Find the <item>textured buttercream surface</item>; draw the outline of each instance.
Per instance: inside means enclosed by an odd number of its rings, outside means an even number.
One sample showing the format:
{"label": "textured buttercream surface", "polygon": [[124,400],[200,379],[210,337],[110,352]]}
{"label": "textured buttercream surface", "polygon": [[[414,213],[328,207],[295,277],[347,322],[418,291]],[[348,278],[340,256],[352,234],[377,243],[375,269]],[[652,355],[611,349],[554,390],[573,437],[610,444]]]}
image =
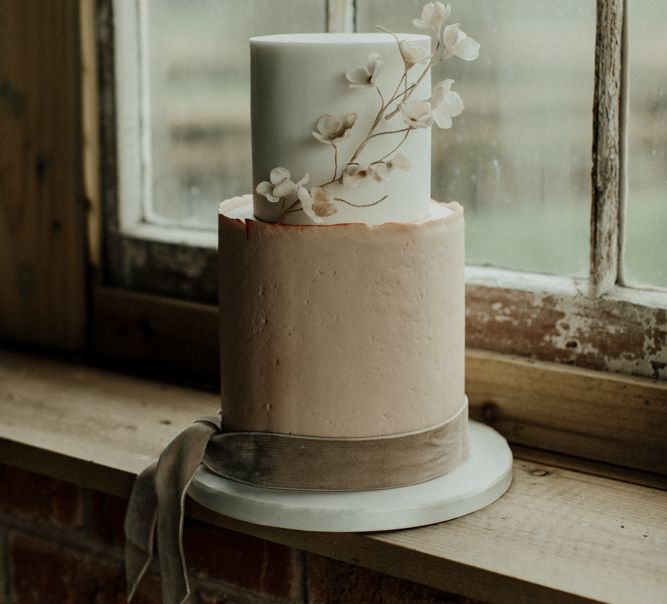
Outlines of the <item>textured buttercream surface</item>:
{"label": "textured buttercream surface", "polygon": [[374,226],[355,223],[313,227],[269,224],[254,219],[251,195],[224,201],[219,214],[220,262],[221,366],[223,422],[227,430],[264,431],[328,437],[389,435],[420,429],[446,421],[459,410],[464,399],[464,340],[463,215],[459,204],[442,205],[431,201],[429,216],[413,223],[390,223]]}

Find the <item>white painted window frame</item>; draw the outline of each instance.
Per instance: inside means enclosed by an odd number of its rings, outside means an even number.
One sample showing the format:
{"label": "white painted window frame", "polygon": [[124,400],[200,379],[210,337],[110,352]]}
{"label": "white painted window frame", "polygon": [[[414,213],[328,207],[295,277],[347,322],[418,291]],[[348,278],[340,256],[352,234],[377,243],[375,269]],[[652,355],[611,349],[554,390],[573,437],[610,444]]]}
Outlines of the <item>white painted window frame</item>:
{"label": "white painted window frame", "polygon": [[173,221],[166,220],[155,213],[152,208],[153,184],[150,132],[150,91],[147,85],[149,68],[145,50],[147,43],[147,20],[148,0],[113,0],[117,133],[119,224],[122,233],[132,238],[214,249],[217,245],[217,233],[208,230],[184,227]]}

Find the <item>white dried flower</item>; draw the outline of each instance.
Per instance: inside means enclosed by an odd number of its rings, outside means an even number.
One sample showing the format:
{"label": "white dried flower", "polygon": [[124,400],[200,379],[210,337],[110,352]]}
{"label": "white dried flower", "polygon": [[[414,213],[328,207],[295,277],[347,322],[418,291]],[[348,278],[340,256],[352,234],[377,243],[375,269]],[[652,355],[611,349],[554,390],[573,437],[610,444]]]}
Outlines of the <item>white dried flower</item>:
{"label": "white dried flower", "polygon": [[411,69],[416,64],[422,64],[428,62],[432,57],[430,49],[423,44],[413,41],[401,41],[400,46],[401,54],[404,61],[406,70]]}
{"label": "white dried flower", "polygon": [[383,175],[375,167],[380,164],[373,165],[361,164],[348,164],[343,171],[342,184],[351,188],[356,188],[361,180],[370,177],[379,182],[379,181],[383,180]]}
{"label": "white dried flower", "polygon": [[309,178],[308,173],[296,183],[291,180],[291,176],[289,170],[283,167],[277,167],[271,170],[270,177],[270,181],[263,181],[258,184],[255,190],[258,194],[264,196],[270,203],[277,203],[282,198],[288,197],[296,193],[298,189],[308,182]]}
{"label": "white dried flower", "polygon": [[379,53],[374,52],[369,55],[367,66],[359,68],[351,69],[347,70],[346,77],[350,87],[366,87],[375,85],[377,77],[383,66],[383,59]]}
{"label": "white dried flower", "polygon": [[334,144],[347,138],[350,136],[351,130],[356,121],[357,117],[357,113],[348,113],[341,118],[328,114],[321,115],[316,124],[316,131],[312,132],[313,136],[319,141],[326,144]]}
{"label": "white dried flower", "polygon": [[444,129],[452,127],[452,117],[456,117],[462,113],[464,107],[461,97],[455,92],[450,90],[451,86],[455,81],[451,79],[447,79],[439,83],[434,87],[432,99],[432,117],[437,126]]}
{"label": "white dried flower", "polygon": [[324,189],[316,186],[311,192],[313,201],[312,208],[316,216],[321,217],[327,217],[336,213],[337,209],[333,196],[329,192]]}
{"label": "white dried flower", "polygon": [[400,109],[405,122],[410,128],[426,128],[431,126],[432,120],[431,106],[428,101],[408,100],[401,104]]}
{"label": "white dried flower", "polygon": [[391,175],[391,170],[385,162],[378,162],[371,166],[371,169],[373,173],[375,180],[379,181],[388,180]]}
{"label": "white dried flower", "polygon": [[304,213],[314,222],[320,224],[323,222],[323,218],[334,214],[338,211],[332,194],[320,187],[313,187],[309,193],[304,187],[300,187],[298,196]]}
{"label": "white dried flower", "polygon": [[464,60],[469,61],[476,60],[479,56],[479,52],[480,44],[466,34],[461,30],[458,23],[444,27],[442,35],[442,40],[444,48],[443,60],[453,56],[457,56]]}
{"label": "white dried flower", "polygon": [[407,171],[411,168],[411,163],[408,157],[401,153],[400,153],[385,162],[390,171],[396,169]]}
{"label": "white dried flower", "polygon": [[416,28],[434,32],[436,36],[440,34],[440,29],[451,13],[451,7],[449,4],[445,5],[441,2],[429,2],[423,6],[421,18],[413,20],[413,24]]}
{"label": "white dried flower", "polygon": [[319,224],[323,222],[323,220],[315,214],[312,208],[313,202],[312,196],[308,190],[304,187],[300,187],[297,192],[297,196],[301,204],[301,208],[308,217],[314,222]]}

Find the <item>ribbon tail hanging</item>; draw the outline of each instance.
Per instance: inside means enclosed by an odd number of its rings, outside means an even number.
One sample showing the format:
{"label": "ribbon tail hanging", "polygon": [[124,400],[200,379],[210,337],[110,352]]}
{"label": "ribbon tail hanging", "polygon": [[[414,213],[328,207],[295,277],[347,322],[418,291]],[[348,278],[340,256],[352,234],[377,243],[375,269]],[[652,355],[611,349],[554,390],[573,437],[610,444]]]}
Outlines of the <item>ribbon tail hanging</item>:
{"label": "ribbon tail hanging", "polygon": [[198,420],[183,431],[164,449],[157,463],[150,466],[140,474],[135,483],[130,499],[125,523],[126,543],[125,556],[128,587],[128,601],[132,598],[152,559],[156,539],[158,547],[161,579],[162,599],[165,604],[182,604],[188,597],[190,590],[183,550],[182,537],[185,496],[196,471],[201,463],[209,439],[220,430],[220,418],[213,416]]}

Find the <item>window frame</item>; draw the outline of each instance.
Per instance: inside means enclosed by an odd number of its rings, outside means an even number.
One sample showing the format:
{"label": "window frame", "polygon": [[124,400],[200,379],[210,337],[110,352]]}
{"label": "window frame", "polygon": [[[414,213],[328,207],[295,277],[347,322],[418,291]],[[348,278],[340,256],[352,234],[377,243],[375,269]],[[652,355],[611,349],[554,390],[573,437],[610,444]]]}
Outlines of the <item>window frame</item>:
{"label": "window frame", "polygon": [[[552,276],[476,266],[466,266],[467,324],[467,343],[469,347],[629,375],[665,379],[667,375],[667,292],[628,287],[623,276],[623,226],[627,184],[625,180],[625,136],[627,104],[625,0],[597,0],[592,164],[592,183],[589,274],[587,279]],[[141,238],[155,225],[143,225],[144,232],[128,233],[119,218],[118,199],[121,192],[116,151],[122,142],[116,138],[115,85],[113,10],[114,0],[101,0],[98,15],[98,49],[102,103],[102,194],[105,244],[97,299],[104,298],[109,287],[127,289],[165,297],[163,303],[182,308],[183,300],[215,303],[216,251],[184,242],[183,234],[159,241]],[[355,27],[354,0],[328,0],[325,21],[328,31],[348,31]]]}

